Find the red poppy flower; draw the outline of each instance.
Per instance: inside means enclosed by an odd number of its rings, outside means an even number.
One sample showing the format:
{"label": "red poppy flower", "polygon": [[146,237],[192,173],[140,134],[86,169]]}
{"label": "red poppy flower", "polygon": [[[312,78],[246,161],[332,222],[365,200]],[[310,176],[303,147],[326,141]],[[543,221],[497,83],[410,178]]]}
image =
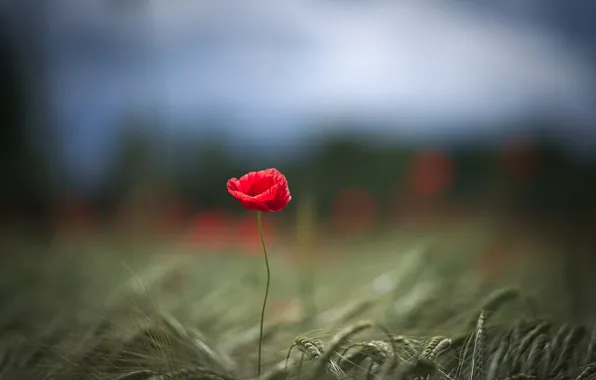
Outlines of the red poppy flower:
{"label": "red poppy flower", "polygon": [[239,179],[233,178],[227,182],[227,188],[230,194],[236,198],[246,209],[250,210],[268,212],[277,212],[283,210],[290,201],[291,197],[286,177],[276,169],[273,168],[254,172],[250,172]]}

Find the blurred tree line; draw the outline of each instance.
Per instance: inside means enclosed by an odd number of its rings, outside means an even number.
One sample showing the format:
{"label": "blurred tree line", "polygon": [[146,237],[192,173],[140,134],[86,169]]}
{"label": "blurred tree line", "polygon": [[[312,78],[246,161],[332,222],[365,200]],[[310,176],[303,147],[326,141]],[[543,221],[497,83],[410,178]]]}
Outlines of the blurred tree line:
{"label": "blurred tree line", "polygon": [[[36,49],[32,45],[22,46],[17,44],[9,31],[9,20],[17,23],[20,21],[7,19],[8,15],[1,12],[0,17],[0,114],[2,118],[0,132],[0,214],[5,218],[17,214],[39,220],[48,213],[53,195],[49,161],[44,147],[52,144],[44,138],[47,133],[45,128],[40,127],[37,119],[42,113],[43,79],[36,65],[42,64],[30,52]],[[33,76],[24,75],[27,70],[35,72]],[[33,80],[38,88],[31,86]]]}
{"label": "blurred tree line", "polygon": [[[534,215],[538,218],[564,217],[574,221],[596,212],[596,167],[595,163],[574,160],[554,141],[539,139],[530,143],[501,148],[493,146],[465,145],[442,149],[368,144],[366,134],[346,134],[305,147],[309,151],[302,160],[290,161],[283,157],[268,163],[283,171],[288,178],[295,198],[314,193],[321,216],[329,214],[333,198],[341,191],[348,188],[357,188],[365,191],[381,202],[383,209],[389,211],[390,203],[396,195],[430,197],[463,204],[482,204],[509,208]],[[119,159],[98,202],[111,209],[136,182],[158,189],[157,184],[167,183],[170,188],[196,208],[201,210],[227,208],[236,209],[233,200],[225,194],[226,180],[260,168],[252,156],[242,160],[232,159],[218,138],[177,143],[175,158],[169,160],[156,153],[163,151],[163,141],[138,125],[127,130]],[[432,182],[442,176],[448,176],[448,182],[438,194],[415,194],[411,182],[416,170],[430,170],[425,181]],[[416,168],[416,163],[426,152],[439,154],[423,168]]]}

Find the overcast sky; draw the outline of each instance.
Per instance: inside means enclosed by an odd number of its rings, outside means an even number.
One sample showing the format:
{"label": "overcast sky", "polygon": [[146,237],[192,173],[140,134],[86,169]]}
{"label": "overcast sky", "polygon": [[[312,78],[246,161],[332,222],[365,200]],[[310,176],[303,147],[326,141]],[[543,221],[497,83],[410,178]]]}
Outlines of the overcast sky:
{"label": "overcast sky", "polygon": [[393,1],[237,0],[114,0],[108,1],[48,0],[48,31],[44,34],[51,56],[52,101],[73,173],[101,171],[103,159],[114,145],[118,119],[128,108],[153,109],[169,125],[167,131],[173,134],[202,134],[198,121],[214,109],[223,109],[234,120],[230,143],[251,146],[280,144],[289,147],[301,139],[328,131],[305,126],[304,122],[314,116],[373,115],[394,122],[382,127],[384,133],[403,139],[461,135],[478,128],[474,123],[506,121],[543,110],[574,122],[573,127],[578,133],[588,131],[585,120],[594,120],[595,88],[592,58],[580,39],[569,38],[545,23],[540,1],[501,1],[500,9],[484,10],[473,7],[470,1],[410,0]]}

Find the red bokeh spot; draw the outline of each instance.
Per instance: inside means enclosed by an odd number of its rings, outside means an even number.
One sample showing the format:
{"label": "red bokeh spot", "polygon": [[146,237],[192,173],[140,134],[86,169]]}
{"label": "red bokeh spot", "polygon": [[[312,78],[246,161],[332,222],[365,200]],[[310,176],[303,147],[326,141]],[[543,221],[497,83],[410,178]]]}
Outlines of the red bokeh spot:
{"label": "red bokeh spot", "polygon": [[233,232],[229,215],[223,211],[200,212],[192,221],[190,227],[191,240],[194,245],[209,250],[217,251],[225,249],[229,247]]}
{"label": "red bokeh spot", "polygon": [[343,191],[334,199],[331,218],[332,225],[334,230],[342,234],[349,234],[354,235],[369,232],[376,223],[377,213],[377,207],[374,197],[365,190],[361,189],[348,189]]}
{"label": "red bokeh spot", "polygon": [[[262,255],[262,246],[258,229],[256,213],[251,212],[237,221],[234,233],[231,237],[237,244],[239,254],[251,256],[256,255]],[[276,240],[277,227],[275,222],[267,213],[262,216],[262,221],[263,233],[266,245],[268,248],[275,244]]]}
{"label": "red bokeh spot", "polygon": [[432,198],[440,195],[447,190],[453,184],[454,171],[452,159],[444,153],[438,150],[425,150],[418,155],[413,161],[410,174],[410,188],[415,195],[427,198]]}
{"label": "red bokeh spot", "polygon": [[189,208],[187,202],[181,197],[173,197],[166,202],[162,212],[162,214],[160,218],[159,229],[162,234],[169,236],[175,235],[181,233],[186,222],[189,212],[188,213]]}

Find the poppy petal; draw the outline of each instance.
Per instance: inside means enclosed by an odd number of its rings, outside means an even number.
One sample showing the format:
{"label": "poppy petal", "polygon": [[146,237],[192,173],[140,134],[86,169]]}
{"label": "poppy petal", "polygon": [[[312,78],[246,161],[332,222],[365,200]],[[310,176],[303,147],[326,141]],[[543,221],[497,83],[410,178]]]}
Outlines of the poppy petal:
{"label": "poppy petal", "polygon": [[276,169],[267,169],[260,171],[247,173],[239,179],[233,178],[229,180],[227,184],[228,192],[233,196],[247,209],[268,212],[275,212],[283,210],[291,199],[287,180],[283,174]]}

